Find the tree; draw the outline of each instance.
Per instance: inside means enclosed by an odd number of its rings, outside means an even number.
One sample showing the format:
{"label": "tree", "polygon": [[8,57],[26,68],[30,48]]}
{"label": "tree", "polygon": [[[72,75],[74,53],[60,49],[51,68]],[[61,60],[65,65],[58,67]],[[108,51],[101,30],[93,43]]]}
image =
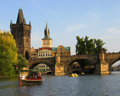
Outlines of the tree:
{"label": "tree", "polygon": [[[97,39],[94,39],[95,47],[95,53],[99,53],[99,52],[105,43],[100,39],[96,40]],[[102,48],[106,51],[105,52],[108,50],[104,48]]]}
{"label": "tree", "polygon": [[28,62],[27,62],[26,58],[25,58],[20,54],[18,54],[18,64],[16,66],[17,68],[16,73],[19,74],[20,70],[22,70],[23,67],[27,67],[28,66]]}
{"label": "tree", "polygon": [[[102,48],[105,43],[100,39],[96,40],[98,39],[89,39],[89,37],[85,36],[85,40],[83,37],[81,38],[78,36],[76,36],[77,41],[76,48],[76,53],[77,55],[86,54],[94,54],[99,53],[100,49]],[[105,47],[104,49],[106,50]]]}
{"label": "tree", "polygon": [[17,63],[17,54],[18,56],[17,52],[18,48],[16,46],[15,40],[13,38],[12,34],[9,33],[9,31],[5,32],[5,31],[2,33],[0,33],[0,76],[11,76],[15,75],[15,72],[14,65],[18,64]]}

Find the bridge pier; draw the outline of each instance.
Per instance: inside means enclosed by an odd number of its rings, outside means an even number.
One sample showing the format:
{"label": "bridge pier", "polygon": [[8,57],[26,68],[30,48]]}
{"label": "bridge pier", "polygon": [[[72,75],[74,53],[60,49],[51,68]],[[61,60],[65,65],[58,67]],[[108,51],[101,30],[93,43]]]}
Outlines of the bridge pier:
{"label": "bridge pier", "polygon": [[60,62],[60,56],[55,56],[55,76],[58,76],[65,75],[64,68],[63,64]]}
{"label": "bridge pier", "polygon": [[103,75],[106,74],[110,74],[109,67],[108,61],[107,63],[105,60],[104,54],[105,56],[104,51],[102,48],[99,54],[99,62],[100,63],[96,64],[96,69],[95,74],[99,74]]}
{"label": "bridge pier", "polygon": [[109,68],[109,64],[105,61],[100,61],[97,65],[96,63],[95,74],[105,75],[103,74],[110,74]]}

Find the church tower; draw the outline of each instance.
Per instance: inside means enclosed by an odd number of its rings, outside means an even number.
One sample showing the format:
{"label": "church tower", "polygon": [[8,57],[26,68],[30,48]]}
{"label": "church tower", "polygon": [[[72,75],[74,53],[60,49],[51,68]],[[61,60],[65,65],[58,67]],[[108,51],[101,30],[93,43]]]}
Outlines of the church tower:
{"label": "church tower", "polygon": [[44,31],[44,35],[45,35],[43,39],[42,40],[42,47],[45,47],[43,48],[48,47],[52,47],[52,39],[50,37],[50,31],[49,31],[47,23],[46,22],[46,27]]}
{"label": "church tower", "polygon": [[12,21],[10,23],[11,33],[13,36],[16,42],[18,49],[18,54],[20,54],[28,60],[29,58],[30,60],[31,54],[31,35],[30,37],[31,33],[31,24],[29,21],[29,25],[28,23],[27,25],[23,14],[22,8],[21,10],[20,8],[18,14],[16,24],[13,24]]}

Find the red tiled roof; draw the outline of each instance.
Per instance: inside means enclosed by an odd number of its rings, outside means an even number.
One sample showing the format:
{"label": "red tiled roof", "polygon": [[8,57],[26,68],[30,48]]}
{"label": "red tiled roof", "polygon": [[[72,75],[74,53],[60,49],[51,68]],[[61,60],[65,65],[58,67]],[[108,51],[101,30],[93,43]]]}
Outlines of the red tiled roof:
{"label": "red tiled roof", "polygon": [[44,49],[52,50],[52,47],[41,47],[43,48],[39,48],[39,52],[40,51]]}
{"label": "red tiled roof", "polygon": [[35,51],[38,51],[38,49],[35,49]]}

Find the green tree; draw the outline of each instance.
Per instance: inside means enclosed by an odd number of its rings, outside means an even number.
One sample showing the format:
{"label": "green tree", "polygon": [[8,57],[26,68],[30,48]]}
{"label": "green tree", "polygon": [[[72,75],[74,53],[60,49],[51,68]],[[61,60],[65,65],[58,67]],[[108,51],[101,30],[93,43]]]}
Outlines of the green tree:
{"label": "green tree", "polygon": [[0,76],[11,76],[15,75],[15,71],[14,67],[17,63],[18,62],[17,57],[18,54],[17,53],[18,48],[16,46],[15,40],[13,38],[12,34],[9,33],[9,31],[5,32],[5,31],[2,33],[0,33]]}
{"label": "green tree", "polygon": [[84,54],[85,54],[85,51],[83,38],[81,38],[78,36],[75,37],[77,38],[76,51],[77,55]]}
{"label": "green tree", "polygon": [[[98,39],[89,39],[89,37],[85,36],[85,38],[82,37],[81,39],[79,36],[76,36],[77,41],[76,48],[76,53],[77,55],[86,54],[94,54],[99,53],[100,49],[102,48],[105,43],[100,39],[96,40]],[[106,50],[108,49],[103,48]]]}
{"label": "green tree", "polygon": [[28,61],[25,59],[27,58],[25,58],[20,54],[18,54],[18,64],[15,66],[17,67],[16,74],[19,74],[20,70],[22,70],[23,67],[27,67],[28,65]]}
{"label": "green tree", "polygon": [[[97,39],[94,39],[95,47],[95,53],[99,53],[100,49],[102,48],[105,43],[100,39],[96,40]],[[108,50],[104,48],[103,48],[106,52]]]}

